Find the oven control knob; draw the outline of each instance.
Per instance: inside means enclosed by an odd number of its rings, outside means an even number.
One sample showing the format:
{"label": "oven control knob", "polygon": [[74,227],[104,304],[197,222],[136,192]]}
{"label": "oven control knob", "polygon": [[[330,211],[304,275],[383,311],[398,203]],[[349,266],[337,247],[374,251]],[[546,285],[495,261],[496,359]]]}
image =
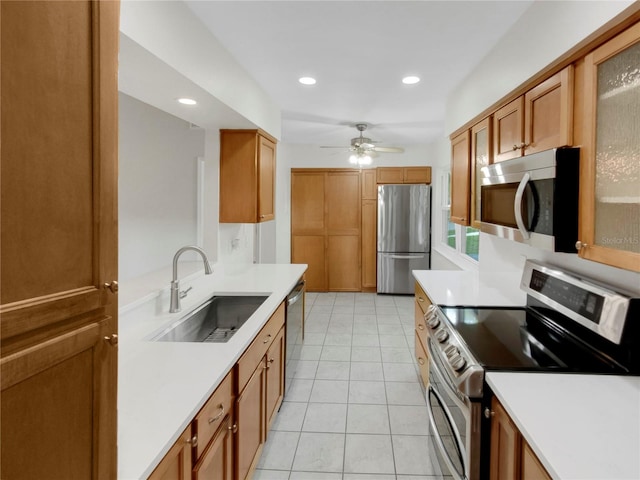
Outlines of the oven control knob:
{"label": "oven control knob", "polygon": [[459,351],[457,347],[453,345],[450,345],[444,349],[444,352],[447,357],[450,358],[459,353]]}
{"label": "oven control knob", "polygon": [[435,329],[436,328],[440,325],[440,321],[438,316],[434,314],[434,315],[429,318],[426,323],[431,329]]}
{"label": "oven control knob", "polygon": [[448,339],[449,335],[447,331],[443,329],[436,330],[435,337],[439,343],[443,343]]}
{"label": "oven control knob", "polygon": [[452,367],[455,371],[459,371],[463,369],[465,367],[466,363],[466,362],[465,358],[458,354],[455,355],[449,359],[449,362]]}

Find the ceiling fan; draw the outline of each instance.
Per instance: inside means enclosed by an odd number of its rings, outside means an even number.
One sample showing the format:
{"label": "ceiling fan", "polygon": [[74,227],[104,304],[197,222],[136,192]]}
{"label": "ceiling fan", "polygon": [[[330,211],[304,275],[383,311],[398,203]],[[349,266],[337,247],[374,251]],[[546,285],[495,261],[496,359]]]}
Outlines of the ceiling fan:
{"label": "ceiling fan", "polygon": [[355,124],[356,129],[360,132],[359,137],[352,138],[349,147],[339,146],[321,146],[321,148],[346,148],[352,153],[349,159],[351,163],[363,165],[371,164],[372,157],[377,155],[377,153],[400,153],[404,152],[404,149],[400,147],[390,147],[375,145],[376,142],[369,138],[363,136],[363,132],[367,129],[368,125],[365,123]]}

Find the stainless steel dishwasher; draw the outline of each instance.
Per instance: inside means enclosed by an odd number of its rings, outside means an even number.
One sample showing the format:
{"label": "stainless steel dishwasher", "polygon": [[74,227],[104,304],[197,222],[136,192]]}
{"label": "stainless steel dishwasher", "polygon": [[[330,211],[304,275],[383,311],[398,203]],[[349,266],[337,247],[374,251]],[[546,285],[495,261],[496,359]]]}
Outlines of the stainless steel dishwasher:
{"label": "stainless steel dishwasher", "polygon": [[305,281],[301,280],[287,296],[287,304],[285,326],[286,337],[285,350],[285,397],[291,384],[291,380],[294,376],[300,359],[301,348],[303,343],[304,337],[305,299]]}

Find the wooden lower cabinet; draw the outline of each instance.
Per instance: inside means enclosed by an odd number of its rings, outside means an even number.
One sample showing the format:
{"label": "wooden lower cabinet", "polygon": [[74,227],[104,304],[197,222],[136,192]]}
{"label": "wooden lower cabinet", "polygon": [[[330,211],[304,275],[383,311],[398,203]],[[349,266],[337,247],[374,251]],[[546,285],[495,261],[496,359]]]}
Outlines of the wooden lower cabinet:
{"label": "wooden lower cabinet", "polygon": [[362,232],[361,245],[362,259],[361,263],[362,281],[362,286],[363,290],[371,289],[375,291],[377,284],[377,200],[362,200]]}
{"label": "wooden lower cabinet", "polygon": [[428,332],[424,316],[428,306],[432,303],[430,299],[416,281],[415,286],[415,300],[414,304],[415,312],[415,356],[423,386],[426,388],[429,382],[429,358],[427,352],[427,342]]}
{"label": "wooden lower cabinet", "polygon": [[282,402],[284,395],[285,339],[283,327],[274,340],[266,355],[266,363],[267,367],[266,374],[266,417],[267,429],[269,428]]}
{"label": "wooden lower cabinet", "polygon": [[187,428],[182,434],[150,476],[148,480],[190,480],[192,472],[192,453],[191,428]]}
{"label": "wooden lower cabinet", "polygon": [[249,381],[236,401],[237,431],[235,442],[236,450],[236,479],[245,480],[255,468],[264,443],[266,439],[265,423],[265,402],[266,366],[263,360],[257,367]]}
{"label": "wooden lower cabinet", "polygon": [[520,432],[498,400],[494,396],[492,405],[490,460],[490,480],[552,480],[522,436]]}
{"label": "wooden lower cabinet", "polygon": [[198,462],[194,467],[193,472],[193,480],[234,480],[234,466],[233,461],[234,457],[233,438],[234,427],[232,415],[227,415],[223,421],[212,441]]}

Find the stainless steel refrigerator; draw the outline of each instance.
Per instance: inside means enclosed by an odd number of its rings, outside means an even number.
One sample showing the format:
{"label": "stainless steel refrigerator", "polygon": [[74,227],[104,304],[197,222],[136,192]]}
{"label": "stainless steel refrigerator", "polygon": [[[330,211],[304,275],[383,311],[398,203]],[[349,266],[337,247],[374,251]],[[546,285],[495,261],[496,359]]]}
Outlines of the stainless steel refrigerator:
{"label": "stainless steel refrigerator", "polygon": [[377,293],[410,294],[414,293],[414,281],[411,271],[430,269],[430,245],[431,191],[428,185],[379,185],[378,190],[377,246]]}

